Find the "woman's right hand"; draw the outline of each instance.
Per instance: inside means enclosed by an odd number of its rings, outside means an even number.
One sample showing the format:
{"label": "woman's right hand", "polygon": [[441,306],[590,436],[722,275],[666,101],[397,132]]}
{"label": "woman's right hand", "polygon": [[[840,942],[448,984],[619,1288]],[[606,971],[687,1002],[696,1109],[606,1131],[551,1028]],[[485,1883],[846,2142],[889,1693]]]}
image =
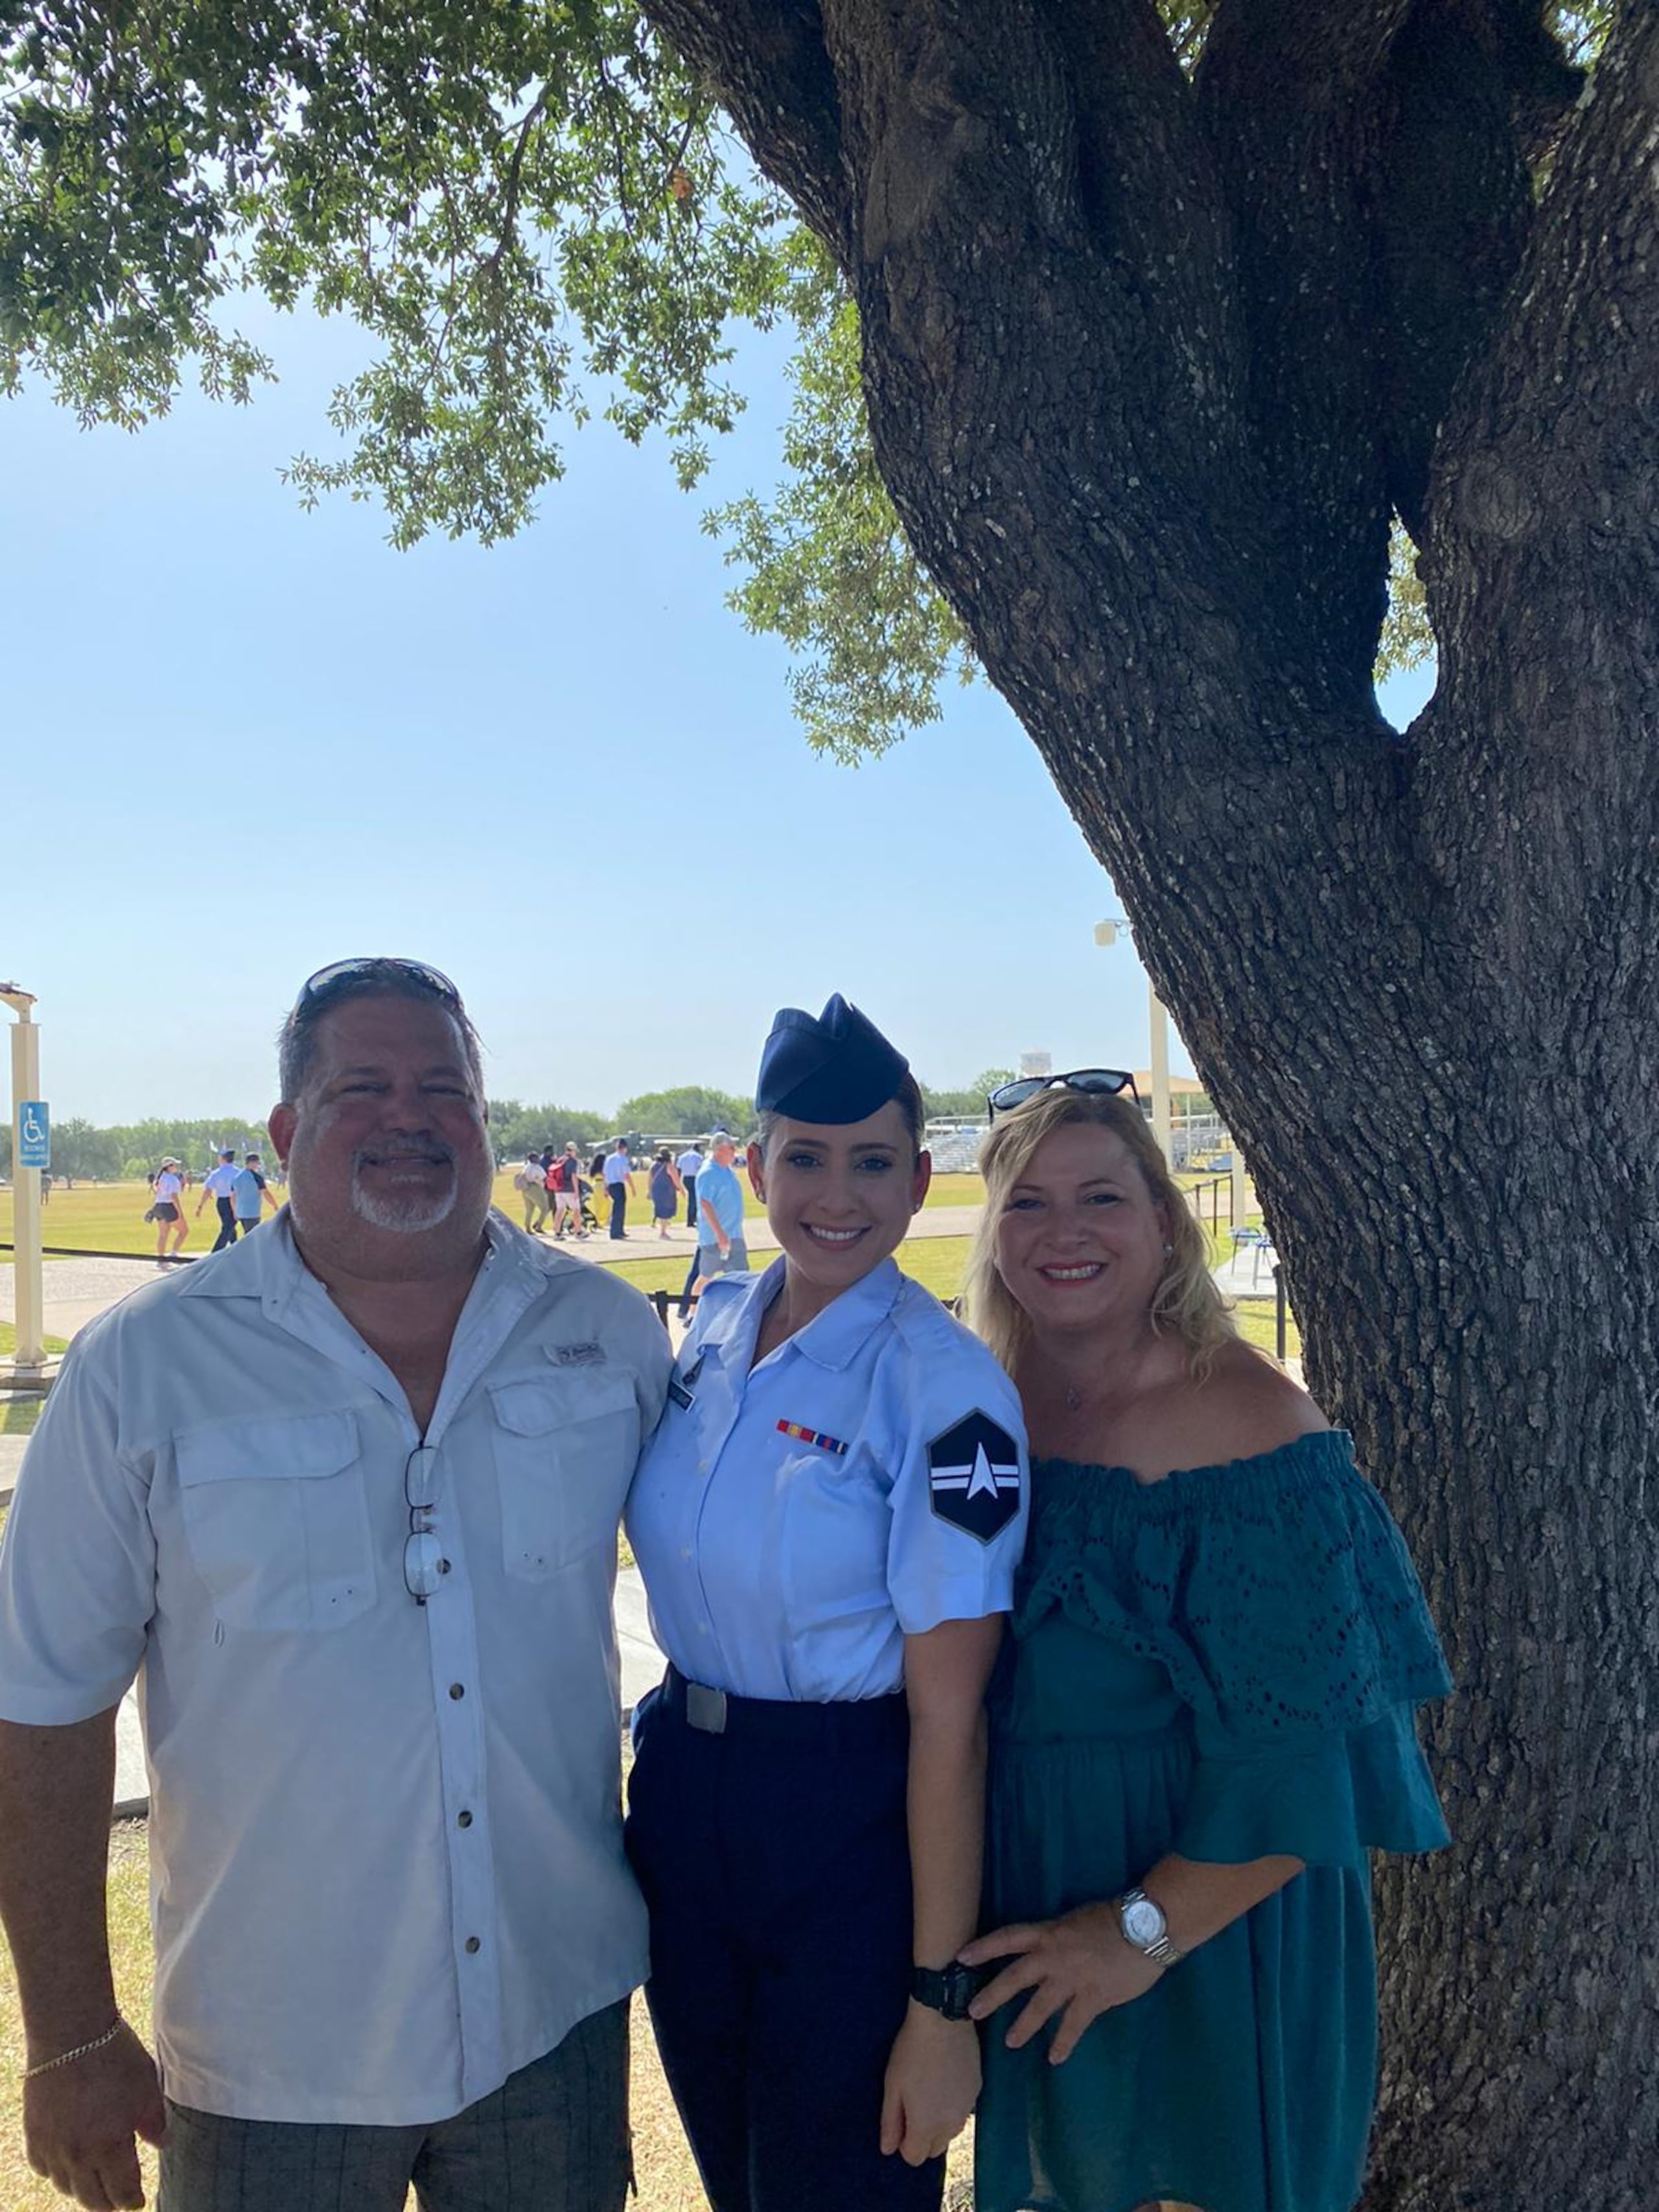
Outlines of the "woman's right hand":
{"label": "woman's right hand", "polygon": [[1103,2012],[1133,2002],[1152,1987],[1165,1970],[1124,1940],[1115,1904],[1087,1905],[1052,1921],[1012,1925],[975,1939],[957,1955],[970,1967],[1006,1958],[1010,1962],[971,2002],[971,2017],[981,2021],[1011,1999],[1029,1990],[1030,1998],[1006,2035],[1006,2047],[1018,2050],[1058,2013],[1060,2019],[1048,2054],[1049,2064],[1064,2063],[1093,2021]]}

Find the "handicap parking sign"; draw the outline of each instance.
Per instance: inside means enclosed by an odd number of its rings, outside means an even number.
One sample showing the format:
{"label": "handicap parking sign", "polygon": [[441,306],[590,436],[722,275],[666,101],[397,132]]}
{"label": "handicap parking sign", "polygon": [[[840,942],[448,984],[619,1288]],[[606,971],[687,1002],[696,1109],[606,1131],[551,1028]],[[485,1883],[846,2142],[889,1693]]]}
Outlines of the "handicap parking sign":
{"label": "handicap parking sign", "polygon": [[50,1115],[48,1104],[42,1101],[21,1101],[17,1109],[17,1164],[21,1168],[49,1169],[50,1164]]}

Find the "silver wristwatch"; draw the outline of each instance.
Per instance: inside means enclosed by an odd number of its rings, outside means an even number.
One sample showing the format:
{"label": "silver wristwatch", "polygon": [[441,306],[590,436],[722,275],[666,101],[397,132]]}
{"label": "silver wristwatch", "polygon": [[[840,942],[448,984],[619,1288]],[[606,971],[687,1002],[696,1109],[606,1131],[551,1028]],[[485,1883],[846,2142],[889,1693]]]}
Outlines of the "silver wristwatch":
{"label": "silver wristwatch", "polygon": [[1127,1891],[1116,1902],[1120,1929],[1126,1942],[1160,1967],[1171,1967],[1187,1956],[1170,1938],[1166,1917],[1161,1907],[1138,1886]]}

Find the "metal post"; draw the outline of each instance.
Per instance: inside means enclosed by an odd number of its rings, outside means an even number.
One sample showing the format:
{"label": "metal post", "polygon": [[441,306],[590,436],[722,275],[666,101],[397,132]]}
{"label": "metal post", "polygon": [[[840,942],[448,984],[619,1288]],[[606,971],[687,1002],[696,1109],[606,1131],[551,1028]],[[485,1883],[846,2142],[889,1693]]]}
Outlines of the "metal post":
{"label": "metal post", "polygon": [[1287,1303],[1283,1267],[1276,1262],[1274,1266],[1276,1356],[1282,1364],[1286,1356],[1287,1334]]}
{"label": "metal post", "polygon": [[20,995],[9,1000],[17,1014],[11,1038],[12,1109],[14,1146],[14,1256],[16,1337],[15,1367],[22,1371],[44,1368],[42,1237],[40,1170],[20,1166],[21,1137],[18,1111],[22,1102],[40,1097],[39,1030]]}
{"label": "metal post", "polygon": [[1172,1158],[1172,1123],[1170,1091],[1168,1012],[1149,982],[1150,1060],[1152,1097],[1152,1121],[1154,1133],[1167,1160]]}

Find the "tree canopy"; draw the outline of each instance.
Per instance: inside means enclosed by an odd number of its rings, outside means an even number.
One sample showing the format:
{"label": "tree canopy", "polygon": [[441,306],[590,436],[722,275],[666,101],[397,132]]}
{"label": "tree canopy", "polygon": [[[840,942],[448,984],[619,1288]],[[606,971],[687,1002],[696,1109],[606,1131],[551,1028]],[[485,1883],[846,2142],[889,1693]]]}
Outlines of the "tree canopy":
{"label": "tree canopy", "polygon": [[[562,468],[560,436],[598,411],[634,441],[659,434],[688,489],[744,402],[728,380],[733,319],[791,322],[799,337],[783,483],[729,503],[707,518],[743,574],[732,596],[743,619],[794,647],[793,703],[811,742],[851,762],[937,715],[941,684],[972,678],[977,660],[961,623],[917,562],[875,460],[860,388],[859,309],[843,271],[786,196],[758,177],[706,73],[688,64],[630,0],[512,1],[487,9],[426,0],[399,12],[341,0],[272,15],[245,0],[171,0],[137,16],[5,0],[0,24],[0,390],[34,371],[83,418],[137,426],[162,410],[192,365],[210,393],[246,401],[276,365],[234,328],[240,294],[349,315],[376,341],[377,359],[334,393],[331,446],[292,458],[287,477],[306,502],[333,489],[384,504],[393,543],[407,547],[431,530],[491,540],[521,529]],[[1414,665],[1432,645],[1410,546],[1395,535],[1382,668]],[[1173,52],[1189,72],[1200,61],[1213,8],[1165,5]],[[1553,11],[1580,52],[1604,35],[1611,0]],[[1535,40],[1529,94],[1546,108],[1571,82]]]}

